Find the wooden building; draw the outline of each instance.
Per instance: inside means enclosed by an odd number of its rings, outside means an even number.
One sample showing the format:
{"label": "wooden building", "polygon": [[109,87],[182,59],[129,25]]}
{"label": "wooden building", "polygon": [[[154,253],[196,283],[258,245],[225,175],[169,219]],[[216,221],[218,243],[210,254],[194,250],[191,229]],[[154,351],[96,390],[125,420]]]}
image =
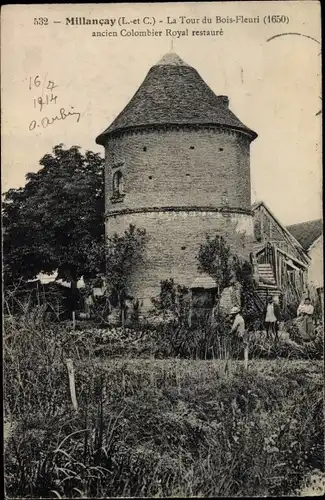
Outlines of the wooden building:
{"label": "wooden building", "polygon": [[324,278],[323,261],[324,250],[323,249],[323,219],[319,219],[289,226],[287,228],[299,242],[307,252],[311,260],[308,270],[308,283],[309,293],[314,304],[316,304],[319,300],[322,317],[324,315],[324,295],[323,282]]}
{"label": "wooden building", "polygon": [[285,307],[299,303],[303,295],[308,289],[308,267],[310,263],[310,258],[307,252],[286,227],[281,224],[264,202],[254,203],[252,209],[254,213],[254,262],[256,267],[258,279],[258,293],[264,301],[268,295],[279,297],[281,306]]}

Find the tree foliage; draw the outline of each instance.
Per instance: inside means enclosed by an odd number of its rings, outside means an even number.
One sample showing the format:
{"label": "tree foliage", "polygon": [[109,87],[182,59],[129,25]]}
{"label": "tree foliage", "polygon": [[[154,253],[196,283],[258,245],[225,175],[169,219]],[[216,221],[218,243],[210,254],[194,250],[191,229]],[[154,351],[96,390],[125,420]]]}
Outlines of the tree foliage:
{"label": "tree foliage", "polygon": [[254,279],[254,269],[252,263],[247,260],[241,258],[232,252],[227,240],[223,236],[217,235],[213,238],[207,236],[206,240],[200,247],[198,255],[198,267],[199,271],[204,272],[213,278],[216,281],[220,297],[223,290],[236,282],[240,284],[241,288],[241,308],[247,323],[248,328],[260,321],[263,305],[258,296],[256,288],[256,283]]}
{"label": "tree foliage", "polygon": [[135,227],[134,225],[130,225],[128,229],[121,235],[116,233],[111,237],[107,239],[105,255],[106,255],[106,275],[109,286],[109,292],[112,300],[120,307],[122,307],[127,294],[127,289],[130,277],[134,270],[143,261],[143,252],[146,239],[146,231]]}
{"label": "tree foliage", "polygon": [[60,144],[54,147],[52,154],[45,154],[40,161],[41,168],[38,172],[26,174],[26,186],[16,189],[11,189],[4,195],[3,212],[4,235],[3,240],[5,281],[12,282],[20,278],[33,278],[40,272],[50,273],[58,269],[58,277],[73,282],[82,276],[86,278],[104,270],[104,159],[98,154],[87,150],[83,155],[77,145],[67,149]]}
{"label": "tree foliage", "polygon": [[202,244],[200,246],[199,252],[197,257],[198,261],[198,267],[199,271],[204,272],[214,279],[220,292],[225,288],[230,285],[233,276],[232,269],[232,257],[230,247],[223,236],[217,234],[216,236],[212,238],[208,235],[206,237],[206,241]]}
{"label": "tree foliage", "polygon": [[160,281],[160,291],[158,296],[151,299],[155,311],[159,314],[172,314],[177,324],[187,324],[188,320],[190,303],[189,305],[190,296],[188,287],[175,283],[173,278]]}

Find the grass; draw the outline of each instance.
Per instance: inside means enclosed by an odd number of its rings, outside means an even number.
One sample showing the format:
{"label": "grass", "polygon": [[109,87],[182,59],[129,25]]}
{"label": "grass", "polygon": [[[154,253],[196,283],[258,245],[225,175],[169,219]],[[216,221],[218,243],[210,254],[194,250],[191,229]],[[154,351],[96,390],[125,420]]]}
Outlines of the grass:
{"label": "grass", "polygon": [[57,496],[69,497],[92,496],[227,496],[288,494],[300,486],[307,472],[322,467],[322,369],[319,364],[304,362],[253,362],[248,373],[244,373],[239,363],[233,364],[230,371],[226,374],[224,363],[219,361],[133,360],[112,360],[108,363],[85,366],[82,362],[76,365],[77,395],[80,409],[78,415],[72,411],[63,371],[60,375],[65,396],[55,414],[47,415],[40,411],[20,417],[16,422],[15,430],[7,445],[6,461],[7,495],[15,497],[46,497],[55,491]]}
{"label": "grass", "polygon": [[[322,360],[250,360],[248,372],[244,371],[242,361],[183,359],[156,359],[148,354],[142,359],[131,356],[120,359],[112,357],[95,357],[96,343],[90,331],[78,332],[42,322],[41,318],[36,315],[24,323],[13,320],[7,325],[4,350],[5,372],[5,411],[7,422],[5,441],[5,478],[6,494],[8,498],[161,497],[272,496],[293,494],[300,488],[307,488],[306,478],[316,470],[322,471],[324,463],[323,383],[324,374]],[[67,356],[74,362],[78,411],[73,410],[65,361]]]}
{"label": "grass", "polygon": [[[101,328],[81,324],[75,332],[71,332],[67,336],[67,329],[61,327],[61,331],[56,332],[58,339],[62,338],[65,342],[65,350],[77,350],[77,357],[86,355],[100,357],[113,358],[117,357],[150,358],[163,359],[168,358],[197,359],[223,359],[225,353],[226,335],[219,336],[212,328],[193,329],[167,324],[151,327],[145,326],[134,328],[111,327]],[[323,359],[323,331],[319,329],[316,339],[308,343],[304,342],[298,343],[289,338],[289,333],[285,336],[280,333],[280,341],[267,340],[265,332],[258,331],[250,333],[249,340],[249,354],[251,358],[258,359]],[[235,359],[243,359],[244,353],[244,347],[242,342],[233,339],[232,348],[232,354]]]}

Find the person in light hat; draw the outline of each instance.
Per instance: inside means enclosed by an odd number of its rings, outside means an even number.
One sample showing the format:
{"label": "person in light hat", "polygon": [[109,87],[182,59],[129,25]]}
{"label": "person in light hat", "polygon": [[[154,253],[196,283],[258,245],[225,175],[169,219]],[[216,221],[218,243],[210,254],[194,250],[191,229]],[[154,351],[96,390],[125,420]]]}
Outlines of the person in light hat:
{"label": "person in light hat", "polygon": [[244,343],[244,351],[245,365],[247,368],[248,358],[248,344],[245,333],[246,333],[245,326],[245,322],[239,307],[235,306],[230,310],[230,315],[233,319],[233,324],[231,329],[231,333],[235,338],[235,342],[237,345],[238,350],[242,340]]}
{"label": "person in light hat", "polygon": [[231,329],[231,333],[236,334],[240,337],[243,337],[245,332],[245,323],[239,307],[236,306],[232,308],[230,312],[230,316],[234,319],[233,324]]}

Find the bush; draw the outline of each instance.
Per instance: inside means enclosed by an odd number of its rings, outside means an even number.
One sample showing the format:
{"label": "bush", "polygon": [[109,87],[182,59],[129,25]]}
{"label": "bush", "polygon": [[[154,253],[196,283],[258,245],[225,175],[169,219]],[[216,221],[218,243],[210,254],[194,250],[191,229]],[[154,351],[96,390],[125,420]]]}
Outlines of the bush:
{"label": "bush", "polygon": [[158,296],[151,299],[153,306],[150,316],[152,320],[158,319],[157,323],[172,323],[176,325],[188,325],[190,306],[190,293],[189,289],[174,282],[172,278],[160,281],[160,292]]}

